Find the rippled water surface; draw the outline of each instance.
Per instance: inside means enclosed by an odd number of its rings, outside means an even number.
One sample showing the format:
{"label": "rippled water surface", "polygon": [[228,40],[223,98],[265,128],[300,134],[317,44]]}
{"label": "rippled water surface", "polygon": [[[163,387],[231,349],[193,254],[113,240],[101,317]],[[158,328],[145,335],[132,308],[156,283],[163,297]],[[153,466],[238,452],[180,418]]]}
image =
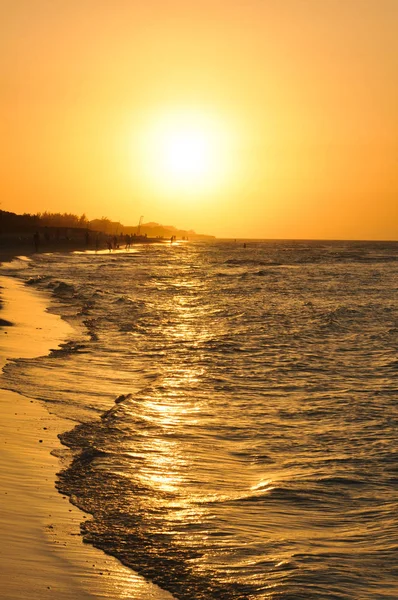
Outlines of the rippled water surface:
{"label": "rippled water surface", "polygon": [[223,242],[150,245],[119,253],[39,255],[14,274],[53,294],[52,308],[74,324],[76,335],[47,357],[10,362],[6,370],[9,387],[47,401],[51,410],[74,419],[76,426],[61,437],[74,460],[60,475],[59,489],[95,517],[82,529],[86,540],[102,548],[181,599],[287,599],[396,600],[398,596],[398,450],[397,434],[398,318],[398,243],[286,242]]}

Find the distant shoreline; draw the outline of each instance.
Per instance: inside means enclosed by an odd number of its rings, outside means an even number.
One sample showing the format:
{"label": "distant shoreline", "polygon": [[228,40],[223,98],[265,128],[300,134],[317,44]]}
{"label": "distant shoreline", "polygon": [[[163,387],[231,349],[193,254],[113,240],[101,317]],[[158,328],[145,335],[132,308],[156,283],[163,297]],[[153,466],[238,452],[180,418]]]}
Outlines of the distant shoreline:
{"label": "distant shoreline", "polygon": [[[36,254],[67,252],[90,250],[103,250],[107,249],[107,237],[104,233],[100,238],[100,242],[97,246],[94,236],[88,243],[83,239],[78,239],[74,238],[57,240],[44,241],[40,242],[37,251],[35,248],[33,238],[25,236],[16,236],[0,238],[0,263],[7,262],[20,255],[29,256]],[[132,245],[138,244],[157,243],[167,243],[169,240],[139,237],[131,242]],[[122,249],[124,248],[124,241],[120,244]]]}

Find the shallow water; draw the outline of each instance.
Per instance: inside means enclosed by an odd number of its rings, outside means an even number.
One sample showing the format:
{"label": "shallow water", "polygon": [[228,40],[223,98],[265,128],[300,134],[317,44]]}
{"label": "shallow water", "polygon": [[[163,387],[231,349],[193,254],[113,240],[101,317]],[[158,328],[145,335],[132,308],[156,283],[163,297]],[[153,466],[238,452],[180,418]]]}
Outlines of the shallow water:
{"label": "shallow water", "polygon": [[181,599],[396,599],[398,595],[398,505],[397,378],[398,370],[397,243],[323,242],[252,242],[248,244],[221,241],[207,244],[150,245],[133,252],[41,255],[7,272],[52,293],[52,309],[68,319],[76,333],[49,356],[10,362],[5,371],[9,388],[45,400],[52,411],[76,420],[76,427],[61,437],[74,461],[60,474],[59,488],[95,518],[83,528],[86,540],[102,548]]}

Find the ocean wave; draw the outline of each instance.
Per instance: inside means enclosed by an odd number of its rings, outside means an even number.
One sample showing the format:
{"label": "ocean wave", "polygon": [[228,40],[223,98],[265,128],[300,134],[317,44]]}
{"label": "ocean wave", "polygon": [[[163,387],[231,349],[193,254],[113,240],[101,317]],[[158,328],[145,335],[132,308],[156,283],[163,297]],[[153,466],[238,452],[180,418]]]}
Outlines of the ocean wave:
{"label": "ocean wave", "polygon": [[70,340],[70,341],[60,344],[58,348],[50,350],[49,357],[55,357],[63,355],[78,354],[76,353],[82,354],[87,352],[87,348],[86,345],[81,343],[82,342],[74,341]]}
{"label": "ocean wave", "polygon": [[47,281],[51,279],[51,277],[49,276],[43,275],[39,275],[37,276],[28,278],[26,282],[27,285],[37,285],[46,283]]}
{"label": "ocean wave", "polygon": [[61,295],[59,296],[68,295],[74,295],[76,291],[76,289],[74,285],[73,284],[69,284],[63,281],[52,281],[46,286],[53,291],[54,295]]}
{"label": "ocean wave", "polygon": [[397,505],[396,358],[398,323],[395,262],[359,262],[358,256],[392,252],[392,246],[338,243],[272,242],[243,247],[219,242],[205,245],[186,244],[173,254],[154,248],[138,254],[139,260],[123,260],[121,255],[79,255],[35,257],[24,276],[50,291],[63,283],[51,299],[51,308],[78,327],[71,343],[38,360],[9,363],[4,376],[7,383],[27,395],[51,402],[51,410],[72,419],[77,426],[60,436],[71,460],[59,474],[58,488],[94,517],[83,527],[84,540],[104,549],[184,600],[289,598],[363,600],[387,599],[398,589],[394,560]]}

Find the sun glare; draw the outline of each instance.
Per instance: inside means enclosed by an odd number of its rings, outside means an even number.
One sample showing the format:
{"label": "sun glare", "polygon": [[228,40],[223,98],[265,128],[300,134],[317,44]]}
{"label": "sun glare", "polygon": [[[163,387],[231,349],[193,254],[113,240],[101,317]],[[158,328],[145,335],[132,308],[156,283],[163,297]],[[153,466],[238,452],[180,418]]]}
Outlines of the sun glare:
{"label": "sun glare", "polygon": [[175,192],[182,191],[189,196],[201,193],[213,192],[225,182],[227,172],[231,162],[229,154],[228,133],[227,127],[219,120],[214,117],[194,112],[180,112],[167,114],[152,120],[143,134],[143,154],[146,177],[150,185],[167,192]]}
{"label": "sun glare", "polygon": [[211,167],[212,149],[209,136],[203,131],[190,127],[183,129],[169,132],[162,141],[161,148],[163,166],[166,172],[174,178],[188,181],[205,176]]}

